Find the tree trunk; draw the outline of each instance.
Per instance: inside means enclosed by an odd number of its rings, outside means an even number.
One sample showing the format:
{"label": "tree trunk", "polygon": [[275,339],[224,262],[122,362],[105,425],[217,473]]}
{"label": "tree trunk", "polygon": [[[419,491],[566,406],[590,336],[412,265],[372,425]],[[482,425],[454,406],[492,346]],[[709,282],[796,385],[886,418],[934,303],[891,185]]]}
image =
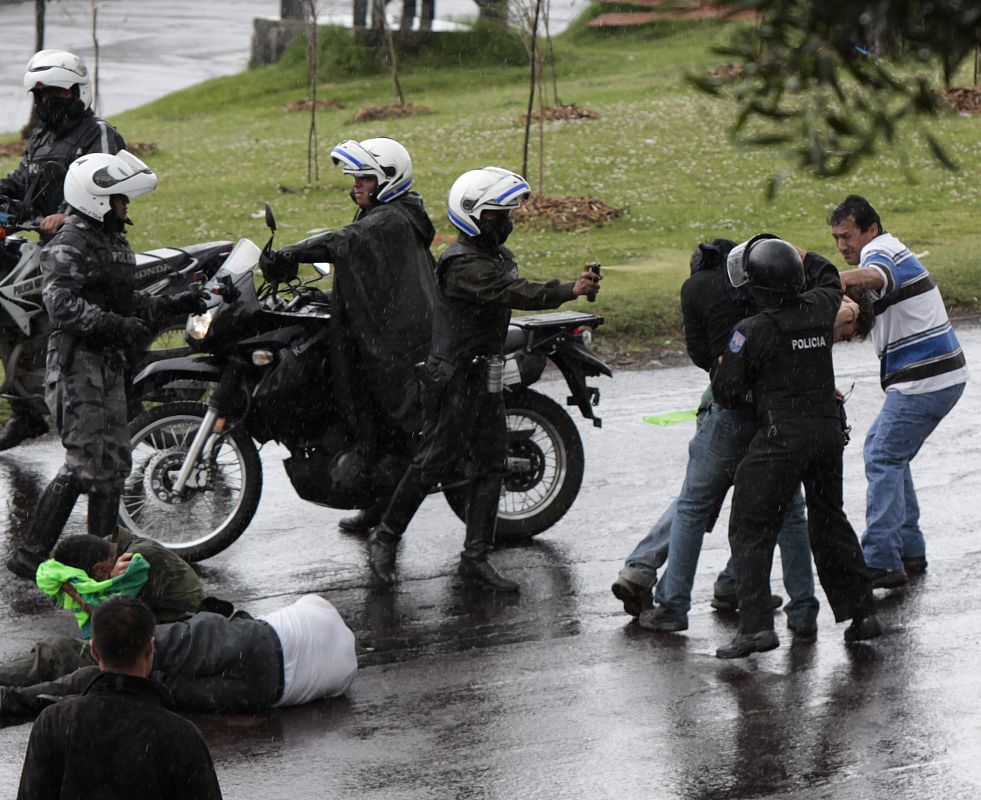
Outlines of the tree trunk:
{"label": "tree trunk", "polygon": [[[35,0],[35,52],[44,49],[45,27],[46,0]],[[39,122],[33,102],[32,101],[30,116],[28,122],[21,131],[21,137],[27,140]]]}

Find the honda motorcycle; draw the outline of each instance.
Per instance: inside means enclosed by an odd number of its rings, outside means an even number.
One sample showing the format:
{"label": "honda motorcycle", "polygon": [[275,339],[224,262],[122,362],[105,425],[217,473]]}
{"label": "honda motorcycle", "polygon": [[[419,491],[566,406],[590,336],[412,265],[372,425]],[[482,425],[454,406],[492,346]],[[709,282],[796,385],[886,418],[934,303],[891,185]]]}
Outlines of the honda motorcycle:
{"label": "honda motorcycle", "polygon": [[[255,285],[261,250],[251,241],[243,238],[205,288],[209,306],[205,313],[188,317],[185,337],[194,355],[151,363],[134,380],[135,391],[151,394],[183,381],[209,384],[208,403],[167,402],[145,412],[130,423],[132,471],[125,485],[120,507],[121,523],[141,535],[152,537],[190,561],[204,560],[224,550],[243,533],[256,512],[262,489],[262,467],[256,446],[276,440],[291,452],[284,465],[294,489],[303,500],[334,508],[364,508],[391,494],[412,456],[385,455],[369,463],[353,444],[336,402],[327,343],[331,315],[330,296],[311,285],[329,273],[329,265],[314,265],[320,275],[311,281]],[[603,323],[603,318],[586,313],[556,312],[514,318],[507,336],[504,387],[509,441],[507,465],[498,516],[498,541],[526,540],[555,524],[570,508],[582,483],[585,456],[577,427],[564,407],[531,388],[550,360],[564,375],[572,395],[566,401],[599,427],[593,408],[599,401],[599,390],[585,383],[589,377],[613,373],[589,347],[592,329]],[[468,484],[462,476],[437,486],[457,515],[464,519]],[[275,223],[267,206],[267,224],[275,232]]]}
{"label": "honda motorcycle", "polygon": [[[49,331],[49,319],[42,302],[41,245],[16,234],[20,232],[39,232],[39,222],[16,222],[13,216],[0,210],[0,358],[4,371],[0,394],[8,399],[43,399],[21,381],[23,370],[43,369]],[[136,289],[154,296],[163,296],[185,291],[189,285],[213,276],[232,249],[232,241],[215,241],[178,248],[167,247],[136,254],[134,277]],[[184,316],[163,321],[146,340],[134,343],[134,352],[143,352],[139,367],[158,359],[167,358],[188,352],[183,342]],[[180,338],[175,340],[175,331],[180,331]]]}

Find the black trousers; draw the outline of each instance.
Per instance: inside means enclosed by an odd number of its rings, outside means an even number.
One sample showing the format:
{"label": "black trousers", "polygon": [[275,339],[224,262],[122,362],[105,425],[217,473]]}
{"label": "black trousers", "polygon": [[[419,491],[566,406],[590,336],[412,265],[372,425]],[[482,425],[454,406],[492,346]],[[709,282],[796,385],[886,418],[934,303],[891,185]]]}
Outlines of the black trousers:
{"label": "black trousers", "polygon": [[775,545],[785,510],[798,484],[803,482],[807,508],[809,539],[819,579],[838,622],[873,611],[871,584],[859,541],[843,510],[842,481],[842,453],[844,442],[839,420],[828,416],[782,420],[756,434],[736,472],[729,535],[737,582],[741,633],[752,633],[773,628],[769,579]]}

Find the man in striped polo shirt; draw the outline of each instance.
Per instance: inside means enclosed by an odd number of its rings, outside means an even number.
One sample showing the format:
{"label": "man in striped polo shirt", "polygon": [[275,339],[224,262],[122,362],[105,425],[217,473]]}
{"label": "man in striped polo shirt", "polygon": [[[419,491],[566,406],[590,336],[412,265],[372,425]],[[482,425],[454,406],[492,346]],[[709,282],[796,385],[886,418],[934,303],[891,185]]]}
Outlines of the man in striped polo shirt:
{"label": "man in striped polo shirt", "polygon": [[965,358],[933,278],[914,254],[899,239],[883,230],[880,217],[864,197],[850,194],[832,213],[829,222],[838,249],[847,264],[859,267],[840,274],[845,293],[856,297],[868,291],[874,302],[875,322],[870,335],[880,361],[880,381],[886,396],[882,409],[867,434],[863,453],[868,483],[865,533],[862,538],[864,553],[875,587],[889,588],[906,584],[909,574],[920,574],[926,569],[925,542],[919,523],[919,509],[909,464],[926,439],[962,396],[968,374]]}

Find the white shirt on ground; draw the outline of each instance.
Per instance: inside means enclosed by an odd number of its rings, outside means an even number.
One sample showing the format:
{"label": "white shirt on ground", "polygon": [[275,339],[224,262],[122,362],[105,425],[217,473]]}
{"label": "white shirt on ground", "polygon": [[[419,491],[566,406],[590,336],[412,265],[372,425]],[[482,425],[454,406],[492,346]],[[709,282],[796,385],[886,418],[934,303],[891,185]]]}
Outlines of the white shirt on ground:
{"label": "white shirt on ground", "polygon": [[352,682],[357,668],[354,635],[331,603],[319,595],[308,594],[302,596],[292,604],[260,618],[273,628],[281,643],[284,669],[284,689],[277,706],[296,705],[327,697],[334,697],[344,693]]}

